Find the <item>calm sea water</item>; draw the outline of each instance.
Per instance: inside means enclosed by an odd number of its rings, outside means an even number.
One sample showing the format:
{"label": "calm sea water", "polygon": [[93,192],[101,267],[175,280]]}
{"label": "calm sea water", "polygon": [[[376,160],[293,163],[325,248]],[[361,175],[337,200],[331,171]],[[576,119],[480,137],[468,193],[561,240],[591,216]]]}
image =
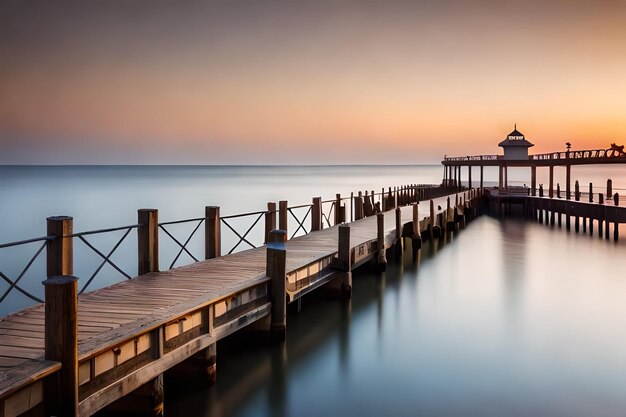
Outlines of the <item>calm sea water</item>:
{"label": "calm sea water", "polygon": [[[271,347],[262,343],[242,345],[234,337],[218,345],[218,386],[210,389],[200,384],[172,384],[166,390],[166,406],[169,416],[317,416],[321,415],[562,416],[619,416],[626,410],[626,335],[626,277],[624,266],[625,245],[533,224],[482,217],[443,247],[424,247],[417,265],[407,255],[384,274],[362,271],[355,273],[353,298],[349,304],[308,296],[300,313],[289,315],[287,344]],[[137,208],[158,208],[161,221],[203,216],[205,205],[220,205],[224,215],[263,209],[268,201],[289,200],[290,205],[309,203],[314,195],[325,198],[406,183],[439,183],[443,169],[437,166],[238,167],[0,167],[0,243],[45,235],[45,218],[54,215],[73,215],[75,232],[136,223]],[[614,189],[626,190],[626,167],[575,167],[573,178],[604,185],[608,177],[614,179]],[[0,250],[0,271],[15,279],[40,244]],[[78,240],[75,244],[75,273],[84,283],[102,260]],[[110,259],[125,270],[135,271],[136,239],[132,232]],[[44,275],[44,257],[40,255],[19,283],[26,289],[40,295]],[[14,290],[0,306],[1,315],[33,303]],[[161,268],[168,267],[178,248],[164,234],[160,234]],[[91,243],[107,254],[123,232],[88,237]],[[125,279],[107,264],[94,281],[94,288]],[[169,231],[184,240],[195,224],[170,226]],[[510,170],[510,183],[529,184],[528,172]],[[201,232],[188,243],[191,253],[202,255]],[[497,170],[485,169],[486,185],[497,182]],[[539,170],[539,183],[546,183],[547,170]],[[225,248],[235,240],[224,231]],[[243,220],[238,226],[247,227],[253,219]],[[192,260],[183,255],[176,265]],[[0,281],[0,292],[8,286]]]}
{"label": "calm sea water", "polygon": [[218,382],[214,388],[172,380],[166,387],[166,411],[169,416],[507,416],[623,416],[626,409],[626,333],[626,276],[623,263],[626,244],[608,244],[602,240],[552,230],[539,224],[497,220],[484,216],[474,222],[445,247],[424,247],[419,264],[413,264],[408,250],[401,263],[391,264],[385,274],[363,271],[353,274],[353,299],[348,303],[313,297],[304,299],[302,312],[289,314],[287,340],[284,345],[251,344],[235,337],[218,344]]}

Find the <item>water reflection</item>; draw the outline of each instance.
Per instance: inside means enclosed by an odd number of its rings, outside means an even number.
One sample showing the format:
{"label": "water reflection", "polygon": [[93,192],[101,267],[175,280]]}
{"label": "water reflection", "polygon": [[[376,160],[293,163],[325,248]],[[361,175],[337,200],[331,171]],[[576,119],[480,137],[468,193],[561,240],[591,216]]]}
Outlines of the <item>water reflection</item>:
{"label": "water reflection", "polygon": [[419,254],[420,264],[413,263],[409,244],[401,262],[390,262],[384,274],[367,269],[354,274],[353,300],[344,303],[319,296],[305,298],[302,311],[288,317],[288,336],[285,345],[272,346],[262,343],[244,345],[237,337],[223,341],[218,348],[218,384],[214,389],[184,386],[181,391],[166,391],[167,414],[175,416],[299,416],[346,415],[539,416],[620,416],[626,408],[626,355],[624,343],[626,281],[616,257],[623,256],[624,244],[615,245],[571,235],[532,223],[505,222],[483,216],[442,245],[425,243]]}

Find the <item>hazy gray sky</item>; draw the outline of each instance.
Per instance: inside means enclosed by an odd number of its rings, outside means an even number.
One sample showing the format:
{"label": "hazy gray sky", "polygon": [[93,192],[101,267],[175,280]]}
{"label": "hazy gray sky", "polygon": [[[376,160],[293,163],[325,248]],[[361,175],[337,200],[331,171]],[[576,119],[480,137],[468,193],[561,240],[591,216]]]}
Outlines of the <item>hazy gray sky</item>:
{"label": "hazy gray sky", "polygon": [[562,148],[567,139],[577,147],[606,147],[611,142],[626,143],[626,1],[274,1],[166,2],[137,0],[72,3],[12,1],[0,3],[0,163],[391,163],[436,162],[445,154],[497,153],[496,145],[516,123],[541,152]]}

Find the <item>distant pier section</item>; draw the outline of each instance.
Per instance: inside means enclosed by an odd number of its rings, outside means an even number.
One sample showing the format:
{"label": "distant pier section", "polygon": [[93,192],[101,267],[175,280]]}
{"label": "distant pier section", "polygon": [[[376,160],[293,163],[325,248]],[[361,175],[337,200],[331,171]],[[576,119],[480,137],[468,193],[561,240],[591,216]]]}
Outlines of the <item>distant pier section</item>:
{"label": "distant pier section", "polygon": [[[482,191],[484,184],[484,166],[495,166],[499,167],[498,188],[485,188],[485,194],[488,198],[491,212],[500,215],[511,214],[513,206],[520,206],[524,216],[552,226],[565,224],[567,230],[572,229],[572,221],[575,231],[594,234],[594,221],[597,226],[598,236],[609,239],[611,234],[616,242],[619,237],[619,225],[626,223],[626,208],[620,206],[620,195],[613,187],[612,179],[607,179],[606,188],[596,185],[594,194],[594,184],[588,183],[588,191],[582,191],[579,181],[572,182],[571,165],[626,164],[626,155],[623,145],[612,143],[608,149],[582,150],[571,150],[571,143],[566,143],[566,151],[530,155],[529,150],[534,145],[515,127],[498,145],[503,148],[503,155],[485,155],[445,157],[442,163],[444,167],[443,185],[458,189],[463,189],[462,170],[467,166],[467,188],[472,189],[476,184]],[[508,178],[508,167],[530,167],[530,187],[509,186]],[[537,187],[537,167],[547,167],[549,171],[548,187],[545,191],[542,183]],[[554,167],[565,167],[565,190],[560,189],[562,185],[554,183]],[[480,175],[478,185],[472,181],[472,167],[479,167]]]}
{"label": "distant pier section", "polygon": [[529,155],[528,150],[535,145],[528,141],[522,133],[515,128],[498,146],[503,147],[503,154],[445,157],[442,163],[444,167],[444,176],[443,181],[444,185],[460,186],[462,182],[462,168],[467,167],[468,188],[473,188],[472,175],[472,167],[480,167],[479,188],[483,188],[484,166],[499,166],[499,192],[509,191],[508,180],[508,167],[529,167],[531,171],[531,194],[536,196],[536,189],[537,167],[549,167],[549,188],[551,196],[554,189],[554,168],[561,166],[566,169],[566,199],[571,199],[571,165],[617,164],[626,164],[626,154],[624,150],[624,145],[617,145],[613,143],[608,149],[582,150],[570,150],[571,145],[567,143],[567,150],[548,153]]}

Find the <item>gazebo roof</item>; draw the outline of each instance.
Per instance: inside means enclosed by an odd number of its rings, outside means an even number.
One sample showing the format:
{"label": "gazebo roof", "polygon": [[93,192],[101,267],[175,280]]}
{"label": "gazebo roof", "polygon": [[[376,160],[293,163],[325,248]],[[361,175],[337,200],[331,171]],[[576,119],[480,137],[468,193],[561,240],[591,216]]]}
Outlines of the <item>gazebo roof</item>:
{"label": "gazebo roof", "polygon": [[517,130],[515,125],[513,131],[506,136],[508,137],[498,144],[498,146],[503,147],[525,147],[529,148],[535,145],[528,141],[527,141],[522,133]]}

